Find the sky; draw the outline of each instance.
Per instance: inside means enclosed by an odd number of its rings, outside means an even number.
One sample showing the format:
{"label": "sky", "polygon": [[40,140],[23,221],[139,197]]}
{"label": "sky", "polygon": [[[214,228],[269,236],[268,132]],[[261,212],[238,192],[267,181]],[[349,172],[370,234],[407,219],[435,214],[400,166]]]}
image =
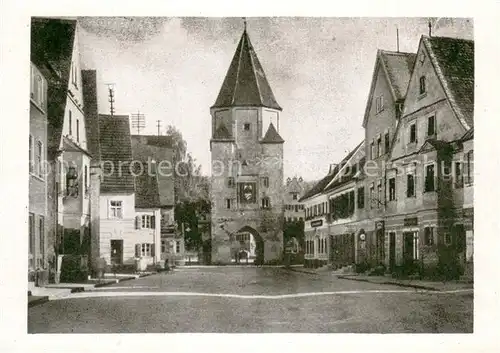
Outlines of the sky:
{"label": "sky", "polygon": [[[365,137],[362,122],[372,77],[377,49],[397,50],[396,27],[399,31],[399,47],[401,52],[417,52],[420,36],[429,32],[428,24],[430,19],[433,35],[473,39],[473,20],[462,18],[385,18],[247,17],[247,31],[276,98],[283,110],[280,116],[280,134],[284,139],[284,177],[302,176],[306,180],[318,180],[326,174],[330,163],[337,163]],[[215,101],[244,28],[243,18],[111,17],[85,17],[79,19],[81,24],[79,36],[83,69],[97,69],[99,113],[109,113],[107,83],[113,83],[115,92],[115,114],[143,113],[146,118],[146,127],[140,134],[157,134],[157,120],[161,121],[163,134],[169,124],[180,130],[187,143],[188,150],[202,167],[202,173],[210,174],[210,157],[209,142],[211,135],[210,107]]]}

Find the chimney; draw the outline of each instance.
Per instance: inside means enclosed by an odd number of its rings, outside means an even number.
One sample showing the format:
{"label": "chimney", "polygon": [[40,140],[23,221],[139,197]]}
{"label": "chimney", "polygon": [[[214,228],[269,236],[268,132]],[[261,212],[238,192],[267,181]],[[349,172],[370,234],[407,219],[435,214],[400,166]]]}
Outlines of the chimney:
{"label": "chimney", "polygon": [[333,163],[331,164],[330,165],[328,174],[330,175],[333,174],[333,173],[335,169],[338,165],[339,164]]}

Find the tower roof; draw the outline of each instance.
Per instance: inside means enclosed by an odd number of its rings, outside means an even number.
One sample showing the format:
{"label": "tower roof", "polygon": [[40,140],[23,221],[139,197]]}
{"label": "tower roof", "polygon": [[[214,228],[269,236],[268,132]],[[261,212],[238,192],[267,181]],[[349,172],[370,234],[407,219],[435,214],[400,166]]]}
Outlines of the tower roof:
{"label": "tower roof", "polygon": [[216,101],[212,108],[217,107],[246,106],[262,106],[278,110],[282,110],[276,100],[266,77],[264,71],[251,43],[245,28],[236,50]]}
{"label": "tower roof", "polygon": [[264,137],[261,141],[261,143],[284,143],[284,141],[277,131],[272,123],[270,123],[269,127]]}

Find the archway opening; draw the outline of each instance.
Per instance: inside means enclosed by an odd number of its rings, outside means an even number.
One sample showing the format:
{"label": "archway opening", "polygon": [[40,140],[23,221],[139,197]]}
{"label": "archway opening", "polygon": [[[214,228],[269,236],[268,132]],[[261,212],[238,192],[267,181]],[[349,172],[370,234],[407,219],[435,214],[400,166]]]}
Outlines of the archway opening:
{"label": "archway opening", "polygon": [[245,226],[236,232],[236,248],[234,252],[235,260],[238,263],[253,263],[256,265],[262,265],[264,262],[264,243],[263,239],[260,235],[253,227]]}

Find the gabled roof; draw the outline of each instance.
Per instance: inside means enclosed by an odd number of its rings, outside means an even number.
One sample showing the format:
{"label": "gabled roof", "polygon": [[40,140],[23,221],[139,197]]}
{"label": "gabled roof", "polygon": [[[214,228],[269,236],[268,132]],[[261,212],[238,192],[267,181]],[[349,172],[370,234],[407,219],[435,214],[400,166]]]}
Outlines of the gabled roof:
{"label": "gabled roof", "polygon": [[129,120],[129,116],[105,115],[99,115],[101,159],[103,163],[103,176],[101,184],[101,193],[133,193],[135,189],[134,186],[134,177],[131,172],[130,167],[133,159],[132,153]]}
{"label": "gabled roof", "polygon": [[40,18],[32,17],[31,24],[31,60],[48,80],[47,107],[48,128],[47,135],[48,148],[51,150],[58,150],[61,141],[67,95],[67,91],[71,66],[73,48],[76,29],[76,21],[70,20]]}
{"label": "gabled roof", "polygon": [[230,65],[215,103],[212,108],[219,107],[246,106],[261,106],[279,110],[281,109],[274,96],[263,69],[251,43],[246,30],[244,30]]}
{"label": "gabled roof", "polygon": [[474,41],[459,38],[435,37],[422,36],[422,40],[429,53],[431,60],[452,108],[459,119],[466,129],[473,127],[474,123],[473,117],[474,105]]}
{"label": "gabled roof", "polygon": [[[345,182],[353,180],[354,176],[356,175],[359,168],[358,166],[359,162],[351,163],[351,160],[358,151],[362,148],[364,148],[364,139],[350,152],[347,155],[335,168],[334,172],[335,176],[325,188],[324,191],[328,191],[333,189],[341,184]],[[348,169],[348,173],[340,173],[346,165]]]}
{"label": "gabled roof", "polygon": [[284,143],[284,141],[277,131],[272,122],[270,124],[266,133],[262,140],[259,142],[264,143],[275,143],[279,144]]}
{"label": "gabled roof", "polygon": [[81,147],[76,143],[67,137],[64,136],[62,139],[63,147],[63,151],[74,152],[79,152],[87,155],[88,156],[93,157],[89,154],[90,153]]}
{"label": "gabled roof", "polygon": [[289,184],[288,184],[285,186],[286,192],[290,193],[292,192],[301,193],[303,189],[303,187],[296,176],[290,180]]}
{"label": "gabled roof", "polygon": [[389,85],[394,101],[399,101],[405,98],[414,63],[416,57],[416,53],[397,52],[382,50],[379,49],[377,52],[368,99],[365,109],[365,113],[363,123],[363,127],[366,127],[366,125],[371,107],[373,94],[377,80],[378,69],[382,69]]}
{"label": "gabled roof", "polygon": [[364,140],[355,147],[338,165],[336,165],[333,171],[327,175],[311,188],[299,201],[301,202],[327,190],[325,189],[333,181],[340,171],[346,164],[360,147],[364,144]]}
{"label": "gabled roof", "polygon": [[100,161],[100,145],[99,118],[97,100],[97,85],[96,70],[81,70],[82,78],[82,84],[84,107],[86,135],[87,137],[87,147],[94,160]]}
{"label": "gabled roof", "polygon": [[[157,178],[156,174],[150,175],[146,172],[140,173],[140,169],[136,168],[135,185],[135,208],[161,208],[160,199]],[[148,167],[146,163],[143,163],[142,170],[147,171]]]}
{"label": "gabled roof", "polygon": [[146,144],[152,146],[154,146],[164,148],[173,148],[173,140],[171,136],[161,135],[131,135],[131,139],[136,139],[142,141]]}
{"label": "gabled roof", "polygon": [[385,68],[391,85],[395,94],[396,100],[404,99],[406,95],[411,74],[416,57],[416,54],[412,53],[395,52],[382,50],[380,52],[381,58]]}

